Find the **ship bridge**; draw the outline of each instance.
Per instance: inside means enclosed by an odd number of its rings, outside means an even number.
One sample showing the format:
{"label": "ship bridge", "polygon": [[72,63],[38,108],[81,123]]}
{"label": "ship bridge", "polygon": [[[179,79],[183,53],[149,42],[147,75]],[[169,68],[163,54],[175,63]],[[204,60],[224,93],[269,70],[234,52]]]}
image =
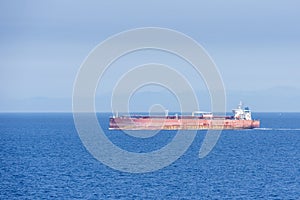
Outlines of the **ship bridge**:
{"label": "ship bridge", "polygon": [[243,105],[241,101],[240,104],[239,103],[238,108],[232,110],[234,115],[234,118],[237,120],[252,120],[251,111],[249,108],[250,107],[247,107],[243,108]]}

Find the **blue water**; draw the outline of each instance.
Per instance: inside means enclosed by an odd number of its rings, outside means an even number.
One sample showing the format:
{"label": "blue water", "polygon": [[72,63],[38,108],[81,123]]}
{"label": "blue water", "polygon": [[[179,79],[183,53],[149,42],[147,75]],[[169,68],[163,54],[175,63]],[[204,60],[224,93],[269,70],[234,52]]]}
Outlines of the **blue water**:
{"label": "blue water", "polygon": [[[222,198],[255,199],[259,198],[268,199],[299,199],[300,195],[300,113],[256,113],[255,117],[260,119],[262,128],[254,130],[228,131],[223,131],[217,145],[207,157],[199,159],[198,154],[201,143],[205,135],[205,131],[199,131],[194,141],[186,153],[179,159],[169,166],[158,171],[144,174],[134,174],[117,171],[104,165],[92,157],[82,144],[76,131],[73,120],[72,114],[20,114],[0,114],[0,199],[118,199],[142,199],[146,198],[155,199],[218,199]],[[133,138],[120,132],[106,131],[107,136],[117,145],[130,151],[141,152],[153,151],[160,148],[172,140],[176,132],[172,131],[165,131],[151,138],[145,139]],[[101,114],[98,119],[102,125],[107,127],[107,114]]]}

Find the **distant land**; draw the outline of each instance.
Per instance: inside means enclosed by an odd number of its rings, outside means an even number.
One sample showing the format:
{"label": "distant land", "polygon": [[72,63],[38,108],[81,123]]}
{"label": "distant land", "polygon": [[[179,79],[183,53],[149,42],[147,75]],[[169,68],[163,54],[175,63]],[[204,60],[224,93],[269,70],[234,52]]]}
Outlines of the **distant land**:
{"label": "distant land", "polygon": [[[300,112],[300,89],[291,87],[276,87],[268,89],[260,90],[255,90],[255,88],[251,91],[228,90],[226,93],[227,97],[227,111],[231,112],[231,109],[236,107],[239,101],[243,101],[245,105],[249,106],[253,112]],[[0,112],[72,112],[72,98],[58,98],[38,97],[23,99],[3,99],[3,96],[0,100]],[[146,92],[137,93],[133,101],[130,105],[131,111],[148,111],[149,105],[156,103],[164,105],[169,111],[178,111],[176,104],[176,101],[170,101],[169,97],[164,96],[164,94],[152,91],[146,94]],[[96,107],[97,111],[110,112],[110,94],[108,94],[102,98],[98,96],[96,99]],[[202,94],[206,97],[201,99],[200,105],[201,105],[200,110],[205,110],[210,111],[209,103],[210,99],[207,91],[197,91],[198,99]]]}

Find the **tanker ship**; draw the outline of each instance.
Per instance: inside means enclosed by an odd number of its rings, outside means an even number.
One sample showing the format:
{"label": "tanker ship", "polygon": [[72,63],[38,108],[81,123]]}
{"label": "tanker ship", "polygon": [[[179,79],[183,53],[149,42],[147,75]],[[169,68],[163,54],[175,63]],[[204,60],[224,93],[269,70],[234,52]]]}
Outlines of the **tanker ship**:
{"label": "tanker ship", "polygon": [[216,116],[210,112],[195,111],[190,115],[169,115],[167,110],[164,115],[151,116],[143,115],[121,116],[115,115],[109,118],[109,129],[112,130],[202,130],[213,129],[217,130],[230,129],[246,129],[259,128],[260,124],[260,120],[253,120],[251,114],[251,110],[247,107],[243,108],[241,102],[238,107],[232,110],[233,115],[229,116]]}

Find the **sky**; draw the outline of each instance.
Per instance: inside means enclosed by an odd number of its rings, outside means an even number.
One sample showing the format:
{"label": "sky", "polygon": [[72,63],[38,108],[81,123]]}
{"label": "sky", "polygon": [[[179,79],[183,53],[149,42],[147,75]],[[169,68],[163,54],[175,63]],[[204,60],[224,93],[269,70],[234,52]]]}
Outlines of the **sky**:
{"label": "sky", "polygon": [[[268,0],[263,1],[253,0],[237,1],[239,0],[185,1],[170,0],[162,1],[140,1],[136,0],[120,1],[39,1],[35,0],[15,1],[8,1],[0,0],[0,112],[47,112],[51,111],[68,112],[72,111],[72,95],[74,82],[79,68],[92,49],[107,38],[120,32],[135,28],[148,27],[159,27],[171,29],[184,33],[202,45],[218,67],[226,89],[228,110],[242,100],[257,112],[300,112],[300,58],[300,22],[299,1],[285,0],[274,1]],[[144,61],[162,60],[178,67],[181,61],[175,62],[176,58],[155,52],[147,52],[125,59],[120,65],[127,63],[127,67]],[[135,95],[141,111],[154,102],[146,100],[155,98],[163,93],[163,89],[145,88]],[[196,89],[199,96],[204,99],[203,108],[208,109],[209,95],[203,86],[203,79]],[[99,110],[109,110],[109,100],[99,103]],[[187,72],[186,76],[196,85],[198,78],[193,76],[193,72]],[[102,89],[109,93],[113,85],[109,80],[117,78],[107,77],[109,87]],[[167,105],[168,93],[165,97],[161,96],[162,103]],[[146,58],[141,60],[135,64],[135,60],[142,57]],[[117,67],[110,74],[117,74]],[[176,107],[169,105],[171,109]],[[144,101],[145,105],[140,104]]]}

